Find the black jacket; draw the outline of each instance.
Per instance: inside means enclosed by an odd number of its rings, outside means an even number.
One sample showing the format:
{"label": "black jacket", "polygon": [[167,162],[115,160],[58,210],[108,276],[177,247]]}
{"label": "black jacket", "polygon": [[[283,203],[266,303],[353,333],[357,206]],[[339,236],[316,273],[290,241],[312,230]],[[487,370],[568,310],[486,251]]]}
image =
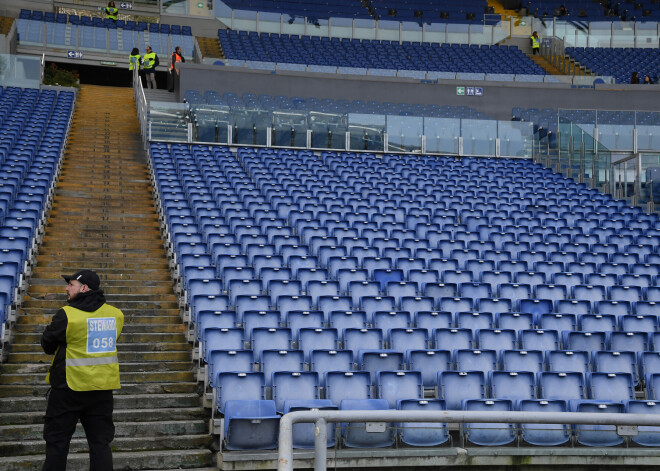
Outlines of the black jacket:
{"label": "black jacket", "polygon": [[[55,357],[50,368],[50,385],[54,388],[67,388],[66,373],[66,334],[68,319],[64,309],[60,308],[53,317],[51,323],[46,327],[41,339],[41,345],[45,353],[50,355],[55,353]],[[69,302],[70,306],[86,312],[93,312],[100,308],[106,301],[103,291],[100,289],[78,294],[74,299]]]}

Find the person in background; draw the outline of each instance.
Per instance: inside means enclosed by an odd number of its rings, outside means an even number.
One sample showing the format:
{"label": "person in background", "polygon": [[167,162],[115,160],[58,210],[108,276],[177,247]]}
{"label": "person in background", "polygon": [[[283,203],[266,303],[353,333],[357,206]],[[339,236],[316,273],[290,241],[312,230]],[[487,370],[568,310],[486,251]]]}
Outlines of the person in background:
{"label": "person in background", "polygon": [[141,62],[141,58],[140,56],[139,49],[134,47],[131,52],[129,59],[129,70],[131,75],[130,82],[128,82],[132,84],[133,76],[133,70],[136,69],[139,71]]}
{"label": "person in background", "polygon": [[97,274],[90,270],[80,270],[72,275],[61,275],[67,283],[66,291],[68,304],[57,311],[41,336],[41,345],[45,353],[54,356],[46,377],[50,387],[46,396],[47,402],[43,433],[43,437],[46,442],[46,457],[42,471],[65,471],[71,440],[79,420],[83,426],[89,447],[90,462],[89,469],[96,471],[113,471],[112,452],[110,445],[114,438],[113,411],[114,407],[113,390],[121,388],[118,357],[116,343],[123,329],[124,317],[122,311],[106,303],[106,299]]}
{"label": "person in background", "polygon": [[632,72],[631,78],[630,80],[630,84],[640,84],[638,72],[634,71],[636,72]]}
{"label": "person in background", "polygon": [[539,53],[540,47],[540,38],[538,35],[537,31],[534,31],[531,37],[530,38],[532,49],[532,53],[535,55]]}
{"label": "person in background", "polygon": [[649,75],[645,75],[643,84],[655,84]]}
{"label": "person in background", "polygon": [[117,19],[118,10],[115,6],[115,2],[111,0],[108,4],[108,6],[104,8],[102,8],[102,10],[106,15],[106,19],[110,19],[116,23]]}
{"label": "person in background", "polygon": [[181,47],[177,46],[171,57],[169,71],[170,81],[168,89],[169,92],[174,92],[179,75],[179,69],[175,67],[177,63],[186,62],[182,54]]}
{"label": "person in background", "polygon": [[149,44],[146,48],[146,52],[143,57],[142,69],[143,69],[145,75],[146,83],[148,89],[156,89],[157,87],[155,76],[155,69],[159,64],[159,59],[155,52],[154,52]]}

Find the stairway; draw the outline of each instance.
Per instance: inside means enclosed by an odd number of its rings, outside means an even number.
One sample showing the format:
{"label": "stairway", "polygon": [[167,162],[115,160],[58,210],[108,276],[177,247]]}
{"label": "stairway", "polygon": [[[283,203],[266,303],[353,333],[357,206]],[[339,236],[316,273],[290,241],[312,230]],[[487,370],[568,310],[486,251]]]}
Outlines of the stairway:
{"label": "stairway", "polygon": [[[115,392],[115,413],[116,437],[113,443],[115,470],[216,469],[214,453],[210,450],[212,438],[208,430],[210,414],[203,407],[192,361],[191,347],[187,341],[161,240],[131,89],[84,85],[80,92],[59,182],[35,268],[14,329],[14,338],[6,363],[0,365],[0,467],[4,471],[41,469],[45,445],[41,436],[47,387],[44,378],[52,357],[43,354],[39,343],[42,330],[56,310],[66,303],[62,273],[71,274],[82,267],[98,271],[109,303],[123,310],[126,323],[118,343],[122,389]],[[70,449],[68,470],[88,470],[87,444],[79,424]]]}
{"label": "stairway", "polygon": [[536,64],[545,70],[547,74],[552,75],[563,75],[562,72],[549,62],[547,59],[540,55],[527,54],[530,59]]}
{"label": "stairway", "polygon": [[219,41],[217,37],[214,38],[210,37],[196,37],[203,57],[206,58],[225,58],[225,56]]}

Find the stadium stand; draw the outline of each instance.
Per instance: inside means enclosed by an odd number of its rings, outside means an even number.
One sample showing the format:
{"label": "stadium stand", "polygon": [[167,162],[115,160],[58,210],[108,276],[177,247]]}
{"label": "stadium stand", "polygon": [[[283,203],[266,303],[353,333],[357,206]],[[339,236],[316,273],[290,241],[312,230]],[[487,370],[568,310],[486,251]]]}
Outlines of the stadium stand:
{"label": "stadium stand", "polygon": [[656,48],[630,48],[580,47],[566,47],[566,54],[582,65],[600,75],[606,75],[615,77],[617,83],[630,83],[631,73],[635,70],[639,72],[641,82],[645,75],[649,75],[655,84],[659,81],[658,70],[660,70],[660,51]]}
{"label": "stadium stand", "polygon": [[[323,352],[347,350],[342,371],[326,371],[322,380],[308,363],[314,353],[300,351],[293,367],[278,375],[282,380],[305,379],[305,388],[280,387],[276,366],[261,367],[278,388],[264,397],[275,400],[280,411],[290,395],[293,400],[327,400],[344,410],[346,400],[369,401],[380,397],[378,407],[397,408],[397,401],[424,401],[431,393],[447,409],[484,410],[590,410],[592,401],[612,400],[621,411],[633,399],[655,399],[644,384],[652,384],[656,343],[641,330],[620,330],[623,326],[655,332],[657,325],[637,316],[636,306],[655,301],[655,277],[631,278],[636,266],[646,261],[645,255],[624,264],[624,271],[610,280],[575,278],[569,276],[569,264],[598,258],[604,265],[660,229],[657,214],[646,214],[530,161],[401,155],[340,152],[314,153],[304,150],[211,147],[199,145],[152,143],[153,179],[163,202],[168,194],[191,195],[202,191],[216,198],[210,207],[219,210],[219,218],[248,254],[243,228],[248,227],[265,236],[273,224],[294,229],[298,243],[328,283],[337,282],[333,298],[346,300],[341,309],[365,310],[356,323],[343,324],[349,317],[325,307],[322,295],[307,296],[314,283],[297,283],[297,268],[285,272],[308,309],[319,309],[315,324],[301,329],[299,336],[287,334],[277,348],[307,348],[301,332],[308,331],[329,336]],[[461,439],[478,445],[499,446],[519,440],[553,446],[564,444],[573,432],[578,444],[614,447],[619,442],[578,427],[573,431],[561,426],[551,429],[497,425],[481,428],[466,423]],[[429,249],[439,249],[438,255],[454,257],[453,269],[438,271],[428,284],[456,283],[452,296],[432,297],[432,307],[444,313],[401,309],[403,299],[426,292],[425,286],[409,279],[421,268],[429,269],[434,259],[413,256]],[[365,269],[371,257],[360,260],[332,234],[335,229],[363,238],[381,259],[393,256],[411,240],[418,241],[415,251],[405,252],[407,258],[390,259],[388,266],[406,269]],[[357,286],[374,286],[377,291],[351,294],[350,285],[333,266],[334,260],[352,261],[349,270],[360,274]],[[628,306],[614,317],[611,333],[583,330],[591,316],[607,316],[611,305]],[[599,242],[604,221],[620,221],[630,236],[618,245]],[[201,212],[189,198],[190,229],[204,240],[211,235],[198,225]],[[344,432],[343,446],[390,446],[389,435],[367,443]],[[403,209],[392,221],[381,218],[375,202],[381,199]],[[525,260],[527,269],[500,279],[492,279],[491,272]],[[554,255],[588,239],[587,249],[564,261],[554,260]],[[440,218],[450,210],[446,202],[459,195],[465,205],[450,222]],[[446,238],[432,243],[424,234],[425,224],[438,224]],[[513,303],[492,305],[502,311],[471,312],[502,294]],[[295,315],[270,295],[264,299],[284,319]],[[441,429],[436,435],[405,438],[414,444],[444,441]],[[494,236],[503,233],[524,246],[516,252],[502,250],[511,242]],[[463,233],[468,241],[459,250],[446,241],[457,240]],[[579,290],[586,286],[602,288],[598,296]],[[482,268],[493,252],[506,256]],[[266,294],[259,272],[252,272],[261,293]],[[337,200],[345,207],[321,225],[320,220],[338,209]],[[171,219],[165,206],[160,218],[169,228]],[[426,202],[414,199],[421,192],[434,195]],[[288,332],[282,319],[272,332]],[[282,257],[276,265],[283,270],[292,269]],[[178,260],[184,244],[171,249]],[[410,231],[411,237],[396,238],[401,230]],[[378,246],[379,240],[393,240],[394,245]],[[521,191],[535,196],[521,202]],[[469,222],[476,212],[479,224]],[[423,343],[411,334],[420,332]],[[374,231],[383,236],[367,238]],[[643,227],[631,222],[646,221]]]}
{"label": "stadium stand", "polygon": [[347,39],[227,30],[222,29],[218,31],[219,40],[228,60],[267,63],[285,63],[354,68],[358,70],[370,69],[424,71],[441,71],[469,73],[545,75],[545,71],[533,62],[515,46],[499,45],[495,46],[483,45],[424,43],[405,41],[401,44],[396,41]]}
{"label": "stadium stand", "polygon": [[2,129],[0,136],[0,322],[1,330],[0,341],[3,347],[8,338],[10,323],[15,321],[15,310],[21,303],[26,288],[25,281],[31,272],[35,259],[37,245],[42,237],[47,212],[53,197],[55,180],[68,134],[75,100],[74,92],[11,87],[1,87],[0,92],[0,125]]}
{"label": "stadium stand", "polygon": [[187,26],[118,20],[117,22],[97,17],[58,14],[57,16],[37,10],[33,11],[22,9],[17,22],[20,43],[28,45],[33,44],[53,47],[64,46],[82,50],[95,50],[122,53],[128,53],[135,47],[142,51],[146,50],[146,45],[150,45],[157,54],[168,55],[177,45],[181,46],[184,56],[192,58],[194,49],[192,30]]}

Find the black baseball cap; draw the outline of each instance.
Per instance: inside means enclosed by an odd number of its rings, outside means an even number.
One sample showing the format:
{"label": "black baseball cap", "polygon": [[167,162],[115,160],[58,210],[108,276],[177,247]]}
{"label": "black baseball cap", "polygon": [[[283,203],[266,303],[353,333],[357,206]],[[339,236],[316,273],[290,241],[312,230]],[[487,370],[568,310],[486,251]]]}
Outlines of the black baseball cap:
{"label": "black baseball cap", "polygon": [[91,290],[95,290],[99,289],[100,284],[100,280],[98,276],[94,271],[84,269],[78,271],[72,275],[62,275],[63,278],[68,282],[72,280],[76,280],[83,284],[88,286]]}

